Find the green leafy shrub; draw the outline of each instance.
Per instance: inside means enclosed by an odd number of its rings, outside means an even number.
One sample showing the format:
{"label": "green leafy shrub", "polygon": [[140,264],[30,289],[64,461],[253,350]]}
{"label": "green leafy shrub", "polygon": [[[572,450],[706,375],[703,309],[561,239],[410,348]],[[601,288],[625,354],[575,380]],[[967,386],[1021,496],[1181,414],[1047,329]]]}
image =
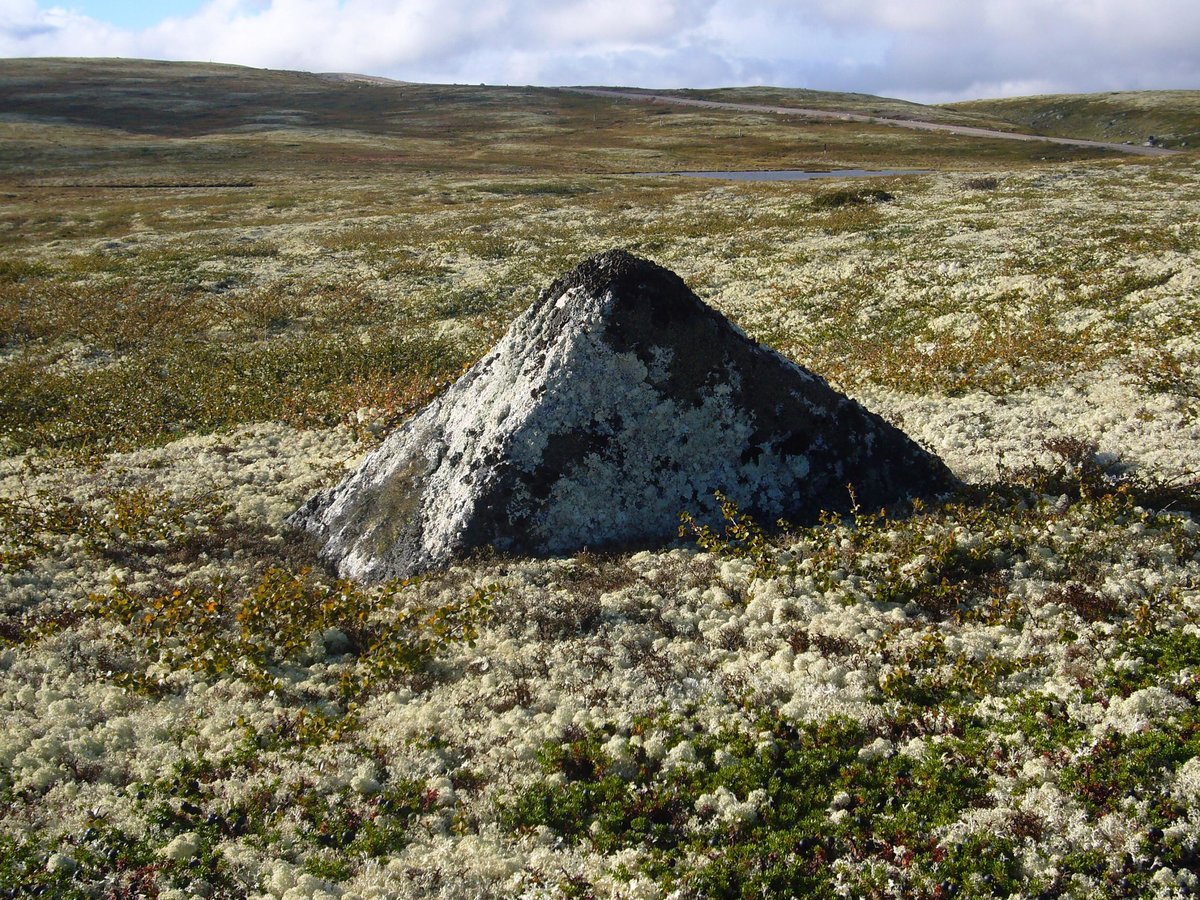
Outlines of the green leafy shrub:
{"label": "green leafy shrub", "polygon": [[1043,441],[1042,448],[1053,458],[1051,465],[1036,463],[1018,468],[1001,467],[1001,478],[1011,484],[1040,495],[1064,495],[1071,499],[1119,500],[1126,499],[1138,506],[1158,510],[1169,509],[1200,513],[1200,479],[1186,478],[1171,480],[1143,475],[1116,458],[1103,456],[1095,442],[1069,435],[1061,435]]}
{"label": "green leafy shrub", "polygon": [[1122,809],[1128,803],[1146,796],[1158,798],[1154,816],[1157,827],[1167,826],[1186,819],[1187,812],[1183,805],[1170,799],[1169,779],[1182,764],[1200,754],[1200,715],[1195,707],[1153,729],[1133,734],[1107,733],[1076,761],[1063,770],[1060,781],[1063,789],[1082,799],[1091,814],[1098,816]]}
{"label": "green leafy shrub", "polygon": [[164,663],[172,669],[188,668],[210,677],[239,675],[264,686],[274,685],[273,671],[283,665],[300,664],[325,654],[325,641],[335,629],[339,649],[357,656],[357,666],[343,677],[342,692],[351,699],[378,681],[388,682],[418,670],[456,643],[473,643],[497,588],[480,588],[459,601],[431,607],[417,597],[413,581],[396,581],[368,589],[348,580],[330,582],[307,568],[295,573],[271,567],[240,597],[223,583],[181,586],[165,594],[144,595],[117,584],[107,593],[89,597],[89,612],[128,627],[132,639],[131,654],[143,662],[117,674],[118,680],[135,688],[153,690],[155,685],[145,673],[150,664]]}
{"label": "green leafy shrub", "polygon": [[321,796],[302,785],[296,792],[297,807],[308,838],[317,847],[336,849],[339,860],[371,859],[396,854],[409,842],[408,825],[417,816],[433,807],[436,796],[430,794],[420,782],[400,779],[395,781],[363,804],[355,803],[348,792],[330,797]]}
{"label": "green leafy shrub", "polygon": [[[749,515],[742,512],[734,501],[717,491],[715,496],[725,523],[723,531],[719,534],[709,525],[699,523],[690,512],[685,511],[680,514],[679,536],[683,538],[692,537],[701,549],[724,558],[743,559],[753,563],[753,573],[757,578],[781,574],[782,568],[778,561],[777,545],[771,539],[764,528]],[[780,520],[776,525],[781,529],[786,529],[788,524]]]}
{"label": "green leafy shrub", "polygon": [[0,498],[0,569],[11,571],[22,568],[39,556],[53,552],[70,539],[78,539],[87,552],[100,556],[123,557],[135,552],[152,552],[162,549],[179,549],[219,522],[228,509],[208,493],[196,492],[187,496],[141,486],[105,488],[92,497],[80,500],[53,489],[41,489],[28,496]]}
{"label": "green leafy shrub", "polygon": [[1175,628],[1157,628],[1144,633],[1138,627],[1139,623],[1135,621],[1128,628],[1114,656],[1140,660],[1141,664],[1135,668],[1110,669],[1106,676],[1107,684],[1120,695],[1127,696],[1137,690],[1154,686],[1162,686],[1195,702],[1200,702],[1200,636]]}
{"label": "green leafy shrub", "polygon": [[990,592],[988,577],[1009,560],[1016,547],[1009,537],[995,534],[990,542],[966,541],[963,536],[991,524],[994,509],[951,503],[931,512],[916,501],[913,516],[892,518],[884,510],[867,514],[856,506],[849,517],[824,512],[817,527],[791,530],[784,522],[777,523],[786,536],[771,538],[765,529],[723,495],[717,495],[727,525],[721,534],[683,514],[680,536],[694,535],[700,547],[721,557],[752,561],[756,578],[802,573],[815,579],[824,589],[832,589],[853,572],[866,600],[902,604],[913,600],[940,614],[955,611],[972,597]]}
{"label": "green leafy shrub", "polygon": [[[1122,527],[1135,524],[1168,537],[1177,558],[1184,559],[1200,550],[1200,532],[1181,516],[1151,511],[1163,507],[1192,510],[1200,501],[1196,484],[1164,484],[1097,455],[1095,445],[1067,437],[1051,439],[1044,444],[1058,463],[1002,470],[1003,480],[984,488],[969,488],[932,509],[915,500],[909,513],[867,512],[855,506],[848,516],[824,513],[815,527],[791,528],[781,521],[774,536],[722,494],[717,496],[726,525],[720,532],[685,513],[681,517],[680,537],[693,536],[700,548],[723,558],[750,561],[752,577],[808,577],[823,591],[845,591],[848,603],[856,600],[903,605],[914,602],[935,616],[984,616],[998,622],[1017,613],[1007,590],[1014,565],[1030,561],[1032,549],[1044,546],[1047,518],[1068,517],[1091,536],[1086,542],[1064,538],[1047,564],[1056,583],[1044,601],[1064,604],[1086,620],[1110,620],[1134,613],[1089,588],[1105,565],[1128,555],[1127,537]],[[1057,506],[1060,495],[1068,500],[1066,509]]]}
{"label": "green leafy shrub", "polygon": [[[118,898],[156,897],[162,885],[184,890],[200,886],[209,897],[235,898],[238,892],[224,860],[213,848],[216,831],[210,827],[197,829],[199,839],[197,851],[186,859],[170,859],[157,852],[151,840],[135,838],[101,816],[95,817],[84,831],[77,835],[63,836],[51,846],[6,835],[0,837],[0,896],[15,897],[45,896],[70,900],[88,900],[98,896]],[[190,829],[166,829],[166,834],[171,835]]]}

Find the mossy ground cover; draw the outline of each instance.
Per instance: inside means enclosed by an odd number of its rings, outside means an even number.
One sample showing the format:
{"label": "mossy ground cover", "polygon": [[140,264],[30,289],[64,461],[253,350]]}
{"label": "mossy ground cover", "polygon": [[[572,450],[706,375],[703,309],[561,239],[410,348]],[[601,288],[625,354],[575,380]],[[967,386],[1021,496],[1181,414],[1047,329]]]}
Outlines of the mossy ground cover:
{"label": "mossy ground cover", "polygon": [[[19,110],[5,120],[0,249],[0,891],[13,896],[308,897],[1184,896],[1198,888],[1200,545],[1196,523],[1200,171],[1189,157],[1145,163],[925,136],[725,114],[670,113],[541,91],[317,85],[301,76],[196,68],[177,90],[197,101],[171,117],[140,94],[106,104],[95,64],[25,63]],[[337,581],[283,519],[473,362],[556,274],[614,245],[666,264],[753,335],[856,395],[943,455],[966,484],[958,495],[917,510],[867,511],[783,531],[728,510],[728,528],[689,527],[675,549],[548,560],[478,558],[410,582],[366,588]],[[728,184],[612,174],[650,169],[802,166],[823,158],[836,165],[913,165],[939,171],[870,182]],[[54,78],[81,99],[73,125],[35,97]],[[307,110],[303,124],[247,130],[281,108]],[[243,105],[203,101],[206,91],[243,94]],[[137,101],[140,126],[117,130]]]}

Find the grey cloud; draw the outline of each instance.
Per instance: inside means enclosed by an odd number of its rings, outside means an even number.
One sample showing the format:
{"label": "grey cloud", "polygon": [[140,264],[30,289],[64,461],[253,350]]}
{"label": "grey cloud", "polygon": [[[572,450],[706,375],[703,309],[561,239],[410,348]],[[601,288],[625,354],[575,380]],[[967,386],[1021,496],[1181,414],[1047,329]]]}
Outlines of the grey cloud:
{"label": "grey cloud", "polygon": [[1191,0],[1091,0],[1087,3],[1040,0],[805,0],[570,0],[559,3],[517,0],[211,0],[193,16],[167,21],[138,33],[122,31],[25,0],[0,0],[0,55],[137,55],[161,58],[199,58],[271,67],[362,71],[407,79],[535,83],[635,83],[647,86],[701,86],[761,82],[939,100],[1034,90],[1200,87],[1200,5]]}
{"label": "grey cloud", "polygon": [[1200,34],[1200,7],[1189,0],[1149,0],[1138,5],[1118,0],[1093,0],[1087,4],[1045,0],[985,0],[969,4],[951,4],[922,0],[826,0],[815,5],[823,18],[835,26],[878,30],[890,36],[890,49],[881,64],[861,68],[859,78],[869,90],[895,93],[920,99],[1009,94],[1018,86],[1071,91],[1200,86],[1200,57],[1195,51]]}
{"label": "grey cloud", "polygon": [[47,24],[17,24],[2,30],[3,35],[18,44],[33,41],[34,39],[50,37],[60,30],[57,26]]}

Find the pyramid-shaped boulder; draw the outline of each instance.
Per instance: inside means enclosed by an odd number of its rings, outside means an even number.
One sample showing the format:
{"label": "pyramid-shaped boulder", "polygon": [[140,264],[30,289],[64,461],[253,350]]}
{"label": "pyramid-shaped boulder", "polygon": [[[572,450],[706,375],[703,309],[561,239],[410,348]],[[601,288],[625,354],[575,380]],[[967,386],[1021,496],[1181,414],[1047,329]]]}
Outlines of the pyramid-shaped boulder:
{"label": "pyramid-shaped boulder", "polygon": [[676,536],[680,511],[689,510],[704,522],[720,520],[713,492],[721,491],[762,521],[811,521],[823,509],[846,509],[850,483],[864,509],[943,491],[954,482],[945,465],[895,428],[828,386],[824,380],[753,341],[701,300],[673,273],[621,250],[591,258],[558,280],[516,320],[497,346],[442,395],[390,436],[342,483],[311,498],[289,521],[318,535],[325,556],[343,576],[369,580],[408,576],[484,546],[521,554],[561,554],[587,548],[662,543]]}

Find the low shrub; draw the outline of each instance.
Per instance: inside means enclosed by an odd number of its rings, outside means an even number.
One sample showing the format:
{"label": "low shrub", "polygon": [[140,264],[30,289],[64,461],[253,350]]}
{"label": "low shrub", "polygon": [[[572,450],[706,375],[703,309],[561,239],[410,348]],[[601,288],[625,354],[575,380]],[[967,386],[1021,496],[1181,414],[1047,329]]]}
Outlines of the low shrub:
{"label": "low shrub", "polygon": [[835,209],[847,206],[858,206],[889,202],[895,200],[894,195],[884,190],[875,188],[847,188],[822,193],[815,196],[810,203],[813,209]]}
{"label": "low shrub", "polygon": [[110,558],[126,558],[132,553],[155,554],[181,549],[219,521],[228,510],[206,492],[184,496],[139,485],[104,489],[91,498],[83,499],[68,496],[59,490],[43,489],[26,496],[0,497],[0,571],[14,571],[26,567],[35,557],[54,552],[75,540],[90,554]]}
{"label": "low shrub", "polygon": [[435,605],[423,602],[410,579],[367,588],[345,579],[331,582],[308,568],[294,573],[272,567],[247,591],[240,594],[222,582],[181,586],[163,594],[146,595],[119,584],[104,594],[91,594],[88,603],[89,612],[127,627],[129,667],[114,674],[117,681],[133,688],[152,692],[162,688],[162,679],[148,674],[152,668],[190,669],[209,677],[240,676],[265,688],[273,688],[278,667],[312,662],[328,653],[356,655],[358,664],[342,678],[341,693],[348,699],[358,696],[376,682],[390,682],[417,671],[457,642],[473,644],[498,588],[482,587],[459,600]]}

